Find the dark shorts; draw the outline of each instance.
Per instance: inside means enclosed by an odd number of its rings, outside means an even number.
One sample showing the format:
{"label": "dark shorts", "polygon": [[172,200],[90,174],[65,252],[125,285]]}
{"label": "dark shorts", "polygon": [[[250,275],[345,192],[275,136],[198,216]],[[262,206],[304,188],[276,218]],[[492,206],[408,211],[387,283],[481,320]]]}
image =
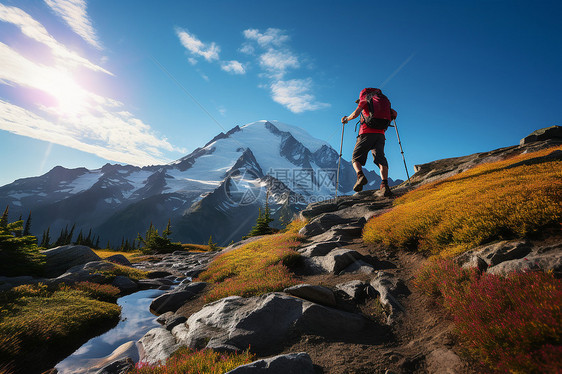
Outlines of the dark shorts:
{"label": "dark shorts", "polygon": [[389,166],[384,153],[385,138],[384,134],[372,133],[365,133],[367,134],[362,134],[357,137],[357,141],[352,156],[352,162],[359,162],[363,166],[365,165],[369,151],[372,151],[375,165]]}

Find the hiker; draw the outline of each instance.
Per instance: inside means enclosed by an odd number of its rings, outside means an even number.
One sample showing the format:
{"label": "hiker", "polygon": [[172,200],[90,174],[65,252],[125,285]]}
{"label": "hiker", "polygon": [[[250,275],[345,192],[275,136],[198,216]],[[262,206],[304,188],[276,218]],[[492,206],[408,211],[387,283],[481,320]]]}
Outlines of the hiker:
{"label": "hiker", "polygon": [[352,157],[352,163],[357,175],[357,180],[353,188],[356,193],[362,191],[364,185],[368,183],[362,169],[366,162],[369,151],[373,151],[374,163],[380,167],[380,174],[382,181],[379,189],[383,192],[383,196],[392,196],[393,194],[388,185],[388,163],[384,153],[385,137],[385,132],[391,121],[397,117],[397,112],[391,108],[390,102],[380,89],[374,88],[366,88],[361,91],[359,100],[355,101],[358,105],[354,112],[347,116],[342,117],[341,121],[344,125],[349,121],[354,119],[361,115],[361,125]]}

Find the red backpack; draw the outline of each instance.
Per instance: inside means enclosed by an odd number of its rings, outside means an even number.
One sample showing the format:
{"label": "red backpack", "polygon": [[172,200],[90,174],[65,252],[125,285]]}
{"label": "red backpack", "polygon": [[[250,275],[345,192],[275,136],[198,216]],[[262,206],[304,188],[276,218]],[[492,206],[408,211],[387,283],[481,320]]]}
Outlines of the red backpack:
{"label": "red backpack", "polygon": [[368,105],[367,110],[368,108],[369,115],[365,117],[361,112],[361,122],[366,124],[367,127],[375,129],[385,130],[389,127],[392,117],[391,108],[391,104],[387,97],[383,94],[381,90],[377,88],[364,88],[360,94],[360,101],[366,100]]}

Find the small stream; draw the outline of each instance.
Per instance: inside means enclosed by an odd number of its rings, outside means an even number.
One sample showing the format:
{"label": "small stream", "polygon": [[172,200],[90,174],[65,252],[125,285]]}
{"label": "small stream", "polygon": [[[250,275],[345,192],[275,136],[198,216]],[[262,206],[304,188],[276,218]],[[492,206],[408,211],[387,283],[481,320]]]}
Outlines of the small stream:
{"label": "small stream", "polygon": [[156,320],[157,317],[148,310],[153,299],[168,291],[152,289],[137,292],[120,298],[116,301],[122,308],[121,315],[121,319],[117,326],[103,334],[91,339],[72,354],[55,366],[59,373],[66,374],[95,373],[99,368],[93,368],[105,357],[109,355],[117,348],[123,344],[132,341],[137,341],[147,332],[151,329],[160,325]]}

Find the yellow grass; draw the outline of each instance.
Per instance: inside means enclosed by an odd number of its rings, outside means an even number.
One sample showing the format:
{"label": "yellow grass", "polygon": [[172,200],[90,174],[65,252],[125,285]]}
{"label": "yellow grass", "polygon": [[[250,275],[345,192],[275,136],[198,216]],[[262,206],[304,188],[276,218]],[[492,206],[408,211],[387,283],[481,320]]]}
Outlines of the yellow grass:
{"label": "yellow grass", "polygon": [[300,236],[292,232],[269,235],[219,256],[212,262],[207,270],[200,275],[200,279],[214,284],[207,298],[207,302],[231,295],[248,296],[255,295],[267,292],[278,291],[298,283],[287,267],[293,264],[300,256],[294,249],[300,244]]}
{"label": "yellow grass", "polygon": [[125,256],[129,261],[133,262],[137,257],[142,255],[143,254],[139,251],[125,252],[116,251],[100,250],[93,249],[93,250],[100,258],[104,259],[115,255],[120,255],[118,254]]}
{"label": "yellow grass", "polygon": [[395,247],[415,249],[446,257],[455,255],[475,246],[496,240],[523,237],[549,225],[559,225],[562,218],[562,161],[552,161],[515,165],[521,162],[548,155],[562,147],[556,147],[544,150],[521,155],[502,161],[484,164],[445,180],[427,184],[397,199],[394,209],[370,220],[364,228],[363,237],[366,242],[381,243]]}

